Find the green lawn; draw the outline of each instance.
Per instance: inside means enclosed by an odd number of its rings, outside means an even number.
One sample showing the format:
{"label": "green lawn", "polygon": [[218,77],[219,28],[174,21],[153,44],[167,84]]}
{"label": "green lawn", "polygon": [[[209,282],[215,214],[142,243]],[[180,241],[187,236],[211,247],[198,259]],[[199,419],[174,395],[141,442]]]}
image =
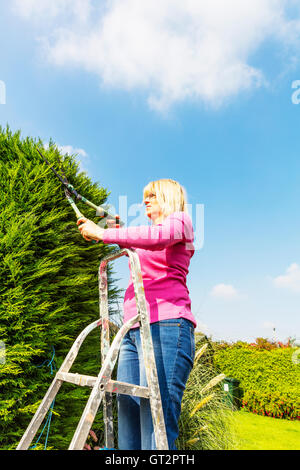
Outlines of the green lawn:
{"label": "green lawn", "polygon": [[293,421],[277,419],[266,417],[243,411],[237,411],[235,413],[236,429],[239,444],[238,450],[300,450],[300,421]]}

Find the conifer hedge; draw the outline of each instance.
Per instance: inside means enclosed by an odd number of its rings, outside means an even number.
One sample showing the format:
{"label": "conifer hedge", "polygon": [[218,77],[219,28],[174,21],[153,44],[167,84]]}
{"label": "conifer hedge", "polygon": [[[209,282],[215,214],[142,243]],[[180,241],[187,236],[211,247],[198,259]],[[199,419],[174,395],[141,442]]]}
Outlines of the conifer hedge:
{"label": "conifer hedge", "polygon": [[[77,336],[88,324],[99,318],[98,291],[98,276],[99,258],[111,252],[113,248],[102,244],[94,245],[87,243],[78,233],[75,214],[67,202],[58,181],[36,151],[36,146],[43,146],[42,141],[29,138],[22,139],[20,132],[12,133],[9,128],[0,129],[0,335],[0,340],[5,346],[5,359],[0,360],[0,449],[14,449],[17,445],[54,376],[55,368],[59,367]],[[56,399],[51,422],[51,428],[48,441],[48,448],[67,449],[86,403],[90,390],[64,383]],[[59,157],[69,180],[81,194],[98,204],[103,204],[108,195],[107,190],[92,182],[86,174],[81,172],[74,156],[60,155],[54,144],[50,143],[49,149],[44,152],[47,159],[57,168]],[[100,366],[99,333],[97,329],[85,342],[71,371],[96,376]],[[120,293],[112,280],[112,273],[109,268],[108,275],[110,309]],[[82,213],[95,220],[93,210],[81,205]],[[44,448],[46,429],[36,448]],[[94,426],[102,427],[101,410]]]}

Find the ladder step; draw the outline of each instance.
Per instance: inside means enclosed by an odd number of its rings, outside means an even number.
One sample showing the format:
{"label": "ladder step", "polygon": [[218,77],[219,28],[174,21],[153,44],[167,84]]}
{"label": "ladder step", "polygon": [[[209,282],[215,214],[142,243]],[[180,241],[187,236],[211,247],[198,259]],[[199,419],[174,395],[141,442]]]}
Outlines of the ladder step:
{"label": "ladder step", "polygon": [[[115,393],[134,396],[145,398],[149,398],[149,388],[145,387],[118,381],[110,380],[105,386],[105,391],[109,393]],[[87,386],[92,388],[96,384],[97,377],[89,376],[76,373],[69,373],[59,372],[55,375],[57,379],[80,386]],[[101,384],[100,387],[101,390]]]}

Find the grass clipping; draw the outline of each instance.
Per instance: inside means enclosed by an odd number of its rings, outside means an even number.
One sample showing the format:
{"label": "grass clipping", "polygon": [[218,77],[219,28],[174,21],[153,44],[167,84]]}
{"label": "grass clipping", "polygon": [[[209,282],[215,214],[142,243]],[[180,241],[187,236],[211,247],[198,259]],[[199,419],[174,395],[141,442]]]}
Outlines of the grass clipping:
{"label": "grass clipping", "polygon": [[237,448],[238,444],[235,429],[233,411],[224,398],[223,385],[224,374],[217,375],[212,360],[213,352],[209,342],[205,342],[201,339],[196,344],[196,351],[194,365],[188,380],[182,403],[182,407],[179,425],[179,436],[177,440],[177,448],[180,450],[232,450]]}

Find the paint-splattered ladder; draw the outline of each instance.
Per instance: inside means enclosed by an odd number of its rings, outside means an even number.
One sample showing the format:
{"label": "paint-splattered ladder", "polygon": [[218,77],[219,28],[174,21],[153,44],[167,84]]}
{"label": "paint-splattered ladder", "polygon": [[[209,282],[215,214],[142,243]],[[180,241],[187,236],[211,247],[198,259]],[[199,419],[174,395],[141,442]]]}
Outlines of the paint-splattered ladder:
{"label": "paint-splattered ladder", "polygon": [[[148,314],[145,297],[139,257],[134,250],[124,249],[106,257],[101,261],[99,271],[99,285],[100,319],[86,327],[77,338],[62,364],[19,444],[16,450],[24,450],[28,449],[48,411],[63,382],[67,382],[81,386],[88,386],[93,388],[68,450],[79,450],[83,449],[100,404],[103,402],[105,429],[105,447],[114,449],[112,402],[112,393],[125,394],[149,399],[154,427],[157,450],[168,450],[168,446],[154,354]],[[125,255],[128,255],[130,263],[138,314],[121,327],[110,346],[107,281],[107,263]],[[144,387],[115,381],[110,378],[115,365],[123,338],[133,325],[140,322],[142,347],[148,387]],[[69,372],[77,356],[83,342],[90,332],[102,325],[101,336],[101,344],[102,366],[98,377],[94,377],[71,373]]]}

